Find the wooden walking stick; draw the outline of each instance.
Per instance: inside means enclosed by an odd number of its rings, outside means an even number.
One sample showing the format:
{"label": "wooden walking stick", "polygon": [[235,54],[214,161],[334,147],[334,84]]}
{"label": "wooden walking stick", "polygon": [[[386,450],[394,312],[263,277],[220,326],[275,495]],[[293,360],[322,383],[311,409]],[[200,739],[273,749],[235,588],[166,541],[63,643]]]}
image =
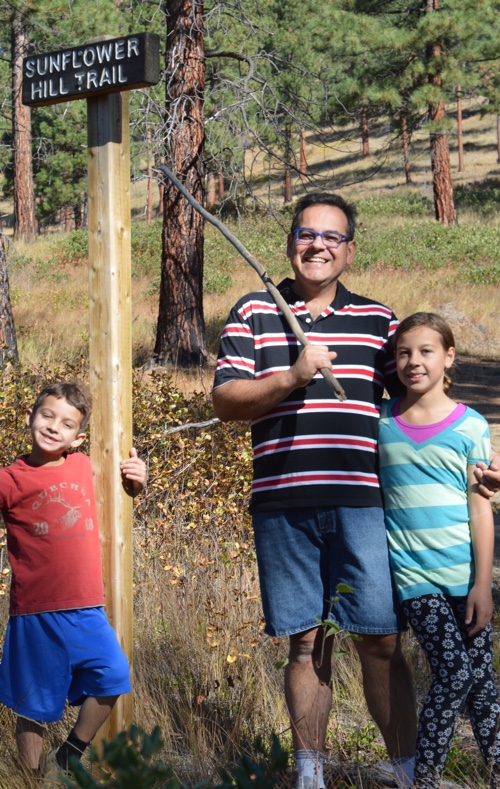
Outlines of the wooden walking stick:
{"label": "wooden walking stick", "polygon": [[[203,217],[217,228],[222,234],[237,250],[258,274],[269,292],[282,312],[292,332],[298,341],[304,346],[311,344],[287,303],[263,267],[250,253],[239,240],[225,225],[202,206],[198,202],[172,172],[164,164],[157,164],[154,169],[159,171],[175,185],[186,199]],[[348,398],[339,382],[328,368],[324,367],[319,370],[337,398],[343,402]]]}

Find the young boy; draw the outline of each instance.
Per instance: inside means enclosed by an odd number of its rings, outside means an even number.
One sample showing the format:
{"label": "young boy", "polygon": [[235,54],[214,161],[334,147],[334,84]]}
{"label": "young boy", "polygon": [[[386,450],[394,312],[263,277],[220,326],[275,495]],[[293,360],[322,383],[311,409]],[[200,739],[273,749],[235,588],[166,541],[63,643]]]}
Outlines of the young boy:
{"label": "young boy", "polygon": [[[66,701],[80,707],[78,718],[67,739],[55,754],[56,764],[41,766],[42,773],[52,775],[55,769],[67,770],[70,755],[80,757],[110,714],[118,696],[131,690],[128,662],[106,617],[104,606],[100,545],[90,460],[83,452],[67,453],[83,444],[91,410],[91,399],[85,388],[78,383],[56,382],[41,391],[26,418],[32,437],[32,451],[0,471],[0,508],[7,530],[8,552],[12,570],[10,597],[10,614],[0,668],[0,701],[17,713],[16,738],[21,761],[29,768],[38,771],[45,724],[61,719]],[[132,448],[129,458],[121,462],[121,472],[135,496],[146,486],[146,466]]]}

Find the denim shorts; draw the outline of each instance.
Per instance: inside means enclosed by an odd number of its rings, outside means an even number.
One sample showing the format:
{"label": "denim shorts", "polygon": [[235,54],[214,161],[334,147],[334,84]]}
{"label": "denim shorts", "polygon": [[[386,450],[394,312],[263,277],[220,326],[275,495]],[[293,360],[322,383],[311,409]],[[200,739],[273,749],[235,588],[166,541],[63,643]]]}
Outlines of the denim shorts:
{"label": "denim shorts", "polygon": [[128,661],[102,607],[98,607],[10,617],[0,667],[0,701],[23,717],[43,723],[57,721],[62,717],[66,700],[72,705],[81,705],[87,696],[102,697],[120,695],[131,691]]}
{"label": "denim shorts", "polygon": [[[265,633],[274,636],[286,636],[305,631],[318,625],[318,620],[333,619],[346,631],[363,634],[390,634],[406,629],[405,619],[398,604],[390,570],[383,510],[379,508],[359,507],[292,509],[254,513],[253,522],[263,608],[266,621]],[[347,584],[354,591],[340,594],[340,600],[332,604],[338,583]]]}

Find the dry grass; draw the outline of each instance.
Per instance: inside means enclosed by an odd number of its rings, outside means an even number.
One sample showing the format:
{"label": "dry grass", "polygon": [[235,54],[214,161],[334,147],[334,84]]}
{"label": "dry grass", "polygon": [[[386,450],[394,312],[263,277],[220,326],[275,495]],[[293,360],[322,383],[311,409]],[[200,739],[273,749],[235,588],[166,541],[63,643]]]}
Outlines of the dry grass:
{"label": "dry grass", "polygon": [[[497,332],[498,296],[496,288],[488,285],[457,284],[456,271],[412,272],[382,268],[363,271],[346,271],[342,280],[349,289],[388,304],[401,318],[417,310],[437,311],[445,315],[454,329],[459,352],[497,357],[500,351],[500,339]],[[88,351],[88,305],[86,264],[68,268],[57,277],[43,278],[28,265],[10,274],[11,289],[20,357],[25,364],[50,365],[65,360],[76,360]],[[211,362],[207,371],[172,370],[173,382],[183,391],[210,391],[214,360],[217,350],[219,333],[231,307],[240,295],[253,289],[263,287],[256,274],[240,262],[233,267],[233,286],[223,294],[208,294],[204,305]],[[147,280],[133,278],[133,356],[135,364],[143,364],[153,351],[157,317],[157,296],[147,294]]]}

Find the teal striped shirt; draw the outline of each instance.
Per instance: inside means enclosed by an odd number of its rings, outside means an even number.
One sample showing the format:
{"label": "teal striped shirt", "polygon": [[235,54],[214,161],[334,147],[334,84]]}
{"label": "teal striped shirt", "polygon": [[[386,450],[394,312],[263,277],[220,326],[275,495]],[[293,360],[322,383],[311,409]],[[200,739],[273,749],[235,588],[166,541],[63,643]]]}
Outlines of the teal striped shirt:
{"label": "teal striped shirt", "polygon": [[481,461],[489,463],[490,445],[487,421],[478,413],[467,406],[464,414],[433,437],[417,444],[401,430],[392,415],[393,400],[382,403],[378,440],[381,485],[383,491],[385,515],[391,566],[400,601],[436,592],[454,596],[466,596],[474,583],[474,561],[470,530],[467,497],[467,467]]}

